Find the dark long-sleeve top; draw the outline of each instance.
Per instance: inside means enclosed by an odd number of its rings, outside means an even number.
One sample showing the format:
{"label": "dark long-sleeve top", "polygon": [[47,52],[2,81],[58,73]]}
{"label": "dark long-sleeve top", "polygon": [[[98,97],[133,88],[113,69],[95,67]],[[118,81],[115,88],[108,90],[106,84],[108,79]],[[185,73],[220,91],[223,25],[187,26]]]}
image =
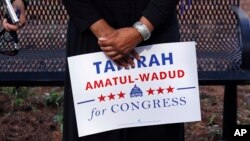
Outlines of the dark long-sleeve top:
{"label": "dark long-sleeve top", "polygon": [[153,25],[156,29],[160,24],[168,23],[173,16],[177,5],[180,0],[62,0],[67,10],[70,17],[75,23],[80,31],[84,31],[90,27],[93,23],[102,18],[106,20],[112,27],[117,28],[132,26],[133,23],[139,20],[141,16],[146,17]]}

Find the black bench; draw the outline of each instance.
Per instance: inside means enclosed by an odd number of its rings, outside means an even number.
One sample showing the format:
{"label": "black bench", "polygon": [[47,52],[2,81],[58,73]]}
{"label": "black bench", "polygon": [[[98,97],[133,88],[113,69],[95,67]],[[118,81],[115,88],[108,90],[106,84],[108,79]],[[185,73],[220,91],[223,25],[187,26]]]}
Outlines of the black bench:
{"label": "black bench", "polygon": [[250,25],[248,17],[239,7],[240,0],[194,0],[190,10],[185,11],[186,13],[179,15],[181,38],[182,41],[188,41],[193,40],[197,42],[197,57],[198,65],[199,85],[225,85],[224,101],[223,124],[223,139],[227,140],[230,136],[230,131],[237,123],[237,85],[243,85],[250,84]]}
{"label": "black bench", "polygon": [[[229,139],[229,129],[236,125],[237,115],[237,85],[242,85],[250,84],[250,59],[250,27],[248,17],[239,7],[239,0],[194,0],[192,5],[188,10],[188,6],[184,7],[187,9],[178,15],[180,23],[181,41],[197,41],[198,72],[200,85],[225,85],[223,129],[223,139]],[[0,86],[63,86],[65,66],[65,50],[66,40],[67,16],[64,7],[60,4],[60,0],[36,0],[30,2],[28,9],[28,24],[18,33],[20,38],[21,48],[19,54],[13,57],[0,55]]]}

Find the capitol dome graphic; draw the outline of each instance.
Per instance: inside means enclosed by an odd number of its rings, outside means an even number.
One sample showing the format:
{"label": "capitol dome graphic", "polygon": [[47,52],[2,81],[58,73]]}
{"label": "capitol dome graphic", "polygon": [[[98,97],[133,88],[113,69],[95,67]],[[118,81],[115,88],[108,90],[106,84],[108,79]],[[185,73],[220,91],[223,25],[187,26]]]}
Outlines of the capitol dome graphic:
{"label": "capitol dome graphic", "polygon": [[135,85],[132,90],[131,89],[130,96],[131,98],[136,97],[142,97],[143,95],[143,93],[141,89]]}

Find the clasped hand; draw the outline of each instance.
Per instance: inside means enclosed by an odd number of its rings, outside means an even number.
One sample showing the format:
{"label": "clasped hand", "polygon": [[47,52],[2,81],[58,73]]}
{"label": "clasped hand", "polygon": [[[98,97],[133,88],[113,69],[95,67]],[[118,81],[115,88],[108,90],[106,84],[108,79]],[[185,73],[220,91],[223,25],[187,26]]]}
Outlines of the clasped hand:
{"label": "clasped hand", "polygon": [[130,66],[133,68],[135,65],[133,59],[134,58],[138,60],[140,59],[139,55],[134,49],[139,43],[143,41],[142,37],[138,31],[135,28],[131,27],[125,27],[127,28],[122,28],[114,30],[109,34],[104,37],[100,37],[98,41],[98,43],[100,46],[103,52],[110,58],[118,65],[127,68]]}

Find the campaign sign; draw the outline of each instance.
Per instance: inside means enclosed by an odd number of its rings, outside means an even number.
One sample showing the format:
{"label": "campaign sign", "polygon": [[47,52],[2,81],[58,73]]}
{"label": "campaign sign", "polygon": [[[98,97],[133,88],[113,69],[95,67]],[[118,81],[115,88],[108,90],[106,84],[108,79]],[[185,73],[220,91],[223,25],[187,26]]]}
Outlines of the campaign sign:
{"label": "campaign sign", "polygon": [[195,44],[194,42],[182,42],[178,43],[169,43],[152,45],[135,48],[140,55],[140,60],[135,60],[135,68],[126,69],[119,67],[101,52],[75,56],[68,58],[70,74],[78,132],[79,137],[102,132],[112,130],[130,127],[134,127],[175,123],[197,121],[201,121],[200,104],[198,86],[198,81]]}

